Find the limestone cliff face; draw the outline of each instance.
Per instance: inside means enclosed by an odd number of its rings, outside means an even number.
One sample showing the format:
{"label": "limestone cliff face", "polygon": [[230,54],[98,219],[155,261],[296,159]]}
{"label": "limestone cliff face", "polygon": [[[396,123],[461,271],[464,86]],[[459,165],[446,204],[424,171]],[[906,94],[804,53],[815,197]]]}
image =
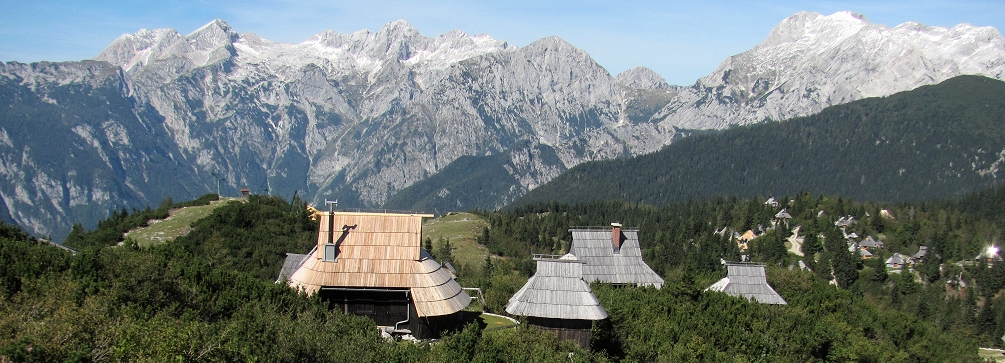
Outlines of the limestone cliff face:
{"label": "limestone cliff face", "polygon": [[720,129],[735,124],[748,124],[771,120],[778,121],[815,113],[829,106],[868,97],[879,97],[939,82],[963,74],[982,75],[998,79],[1005,77],[1005,38],[994,28],[961,24],[952,28],[930,27],[910,22],[891,28],[869,22],[864,16],[847,12],[840,12],[828,16],[806,12],[793,15],[780,23],[761,44],[750,50],[727,59],[713,73],[698,80],[695,86],[686,89],[654,117],[664,124],[690,129]]}
{"label": "limestone cliff face", "polygon": [[[151,206],[164,197],[189,198],[217,190],[215,173],[223,178],[223,194],[235,194],[240,186],[290,196],[296,190],[314,202],[335,198],[348,207],[379,207],[397,192],[437,174],[462,157],[508,156],[503,167],[512,185],[476,205],[497,207],[582,162],[651,153],[693,129],[712,129],[814,113],[827,106],[866,97],[885,95],[967,73],[1002,78],[1005,43],[995,29],[963,25],[948,29],[906,24],[890,29],[845,12],[827,16],[801,12],[782,22],[760,46],[726,60],[716,71],[688,87],[670,86],[656,72],[640,67],[613,77],[581,50],[558,38],[545,38],[519,49],[485,35],[470,36],[458,31],[427,38],[403,21],[392,22],[375,32],[321,33],[299,44],[279,43],[235,31],[218,19],[185,36],[172,29],[143,30],[121,36],[92,61],[0,65],[0,90],[5,108],[0,109],[0,175],[6,182],[0,189],[6,213],[0,215],[40,234],[61,238],[75,220],[91,225],[115,206]],[[449,188],[425,188],[449,195]]]}

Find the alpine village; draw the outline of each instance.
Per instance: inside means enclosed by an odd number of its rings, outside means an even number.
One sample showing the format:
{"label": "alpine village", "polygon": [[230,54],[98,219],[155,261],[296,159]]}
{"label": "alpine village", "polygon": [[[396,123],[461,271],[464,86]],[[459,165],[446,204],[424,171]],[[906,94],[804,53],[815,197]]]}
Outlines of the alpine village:
{"label": "alpine village", "polygon": [[[603,143],[626,152],[573,160],[571,155],[601,154],[586,136],[565,146],[518,138],[494,143],[510,148],[457,157],[418,178],[406,170],[386,180],[364,178],[399,169],[396,158],[421,158],[397,144],[386,144],[390,154],[364,159],[364,142],[378,132],[358,125],[317,138],[317,151],[356,148],[356,157],[332,157],[331,165],[370,165],[374,169],[301,170],[305,185],[275,181],[292,170],[231,167],[259,162],[249,145],[219,141],[215,152],[236,144],[233,159],[206,153],[214,166],[180,165],[185,148],[119,125],[126,117],[152,117],[167,125],[173,116],[156,99],[174,80],[147,91],[155,62],[105,70],[113,60],[24,65],[11,61],[0,70],[0,173],[5,179],[0,237],[0,362],[204,362],[1005,362],[1005,267],[1000,250],[1005,242],[1005,185],[996,180],[1005,157],[1005,86],[1000,55],[995,74],[970,72],[879,95],[852,97],[793,115],[713,127],[673,127],[673,135],[646,150],[630,137]],[[633,132],[673,118],[691,94],[707,107],[732,107],[739,114],[785,97],[776,92],[738,101],[712,87],[644,86],[618,74],[619,89],[632,96],[631,119],[608,122],[603,110],[574,127]],[[539,46],[578,51],[553,39],[456,64],[498,61],[478,72],[537,62],[508,60]],[[188,71],[203,72],[198,84],[249,66],[231,58]],[[184,99],[169,107],[206,118],[217,112],[256,116]],[[319,123],[322,114],[281,106],[269,122],[297,118]],[[109,153],[97,147],[146,143],[137,154]],[[249,35],[233,32],[231,53],[240,54]],[[80,160],[98,160],[92,171],[58,154],[73,153]],[[129,173],[137,159],[153,165],[139,176]],[[326,138],[355,137],[356,144],[325,143]],[[46,168],[73,168],[73,172],[51,177]],[[995,49],[1005,55],[1005,40],[995,31]],[[468,68],[455,74],[457,79],[482,77]],[[506,119],[479,108],[482,121]],[[219,140],[244,132],[230,124]],[[345,177],[346,183],[335,186],[314,181]],[[110,84],[99,77],[126,77]],[[827,18],[800,14],[802,21]],[[121,100],[129,111],[112,109]]]}

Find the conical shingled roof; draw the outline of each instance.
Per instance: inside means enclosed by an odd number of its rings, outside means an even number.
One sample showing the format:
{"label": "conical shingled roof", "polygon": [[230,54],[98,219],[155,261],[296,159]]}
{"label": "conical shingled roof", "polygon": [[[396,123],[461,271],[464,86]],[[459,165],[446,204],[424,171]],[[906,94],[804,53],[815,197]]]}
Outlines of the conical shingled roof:
{"label": "conical shingled roof", "polygon": [[766,279],[765,266],[761,264],[747,263],[727,263],[727,277],[720,280],[706,289],[706,291],[717,291],[724,292],[732,296],[743,297],[754,300],[763,304],[774,304],[787,305],[786,301],[767,283]]}
{"label": "conical shingled roof", "polygon": [[[409,289],[419,317],[448,315],[464,309],[470,302],[470,298],[456,281],[452,279],[449,271],[437,262],[425,251],[420,248],[421,219],[432,215],[376,213],[335,212],[332,218],[329,213],[322,214],[317,248],[305,258],[297,270],[289,276],[289,285],[313,295],[322,287],[362,288],[396,288]],[[324,254],[328,243],[330,227],[334,225],[333,240],[343,239],[336,249],[337,253],[333,262],[326,261]]]}
{"label": "conical shingled roof", "polygon": [[537,271],[527,282],[509,301],[506,307],[506,312],[515,315],[544,318],[579,320],[601,320],[607,318],[607,314],[582,276],[584,261],[577,259],[573,254],[568,254],[559,258],[548,258],[544,257],[534,258],[537,262]]}

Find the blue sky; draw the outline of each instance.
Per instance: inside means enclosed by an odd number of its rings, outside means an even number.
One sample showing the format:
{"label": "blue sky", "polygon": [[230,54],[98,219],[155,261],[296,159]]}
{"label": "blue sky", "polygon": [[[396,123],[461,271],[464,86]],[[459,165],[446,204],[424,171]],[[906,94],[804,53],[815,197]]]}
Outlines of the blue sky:
{"label": "blue sky", "polygon": [[0,61],[60,61],[90,59],[120,35],[144,28],[175,28],[184,35],[217,18],[224,20],[239,32],[253,32],[267,39],[297,43],[325,30],[347,33],[366,28],[375,31],[388,22],[403,18],[427,37],[458,29],[470,34],[485,34],[521,47],[543,37],[558,36],[586,51],[612,74],[640,65],[652,68],[673,84],[690,85],[698,78],[713,71],[723,59],[755,46],[783,19],[799,11],[811,11],[826,14],[847,10],[867,15],[871,22],[891,26],[913,20],[926,25],[950,27],[960,22],[1005,29],[1005,1],[834,1],[798,2],[768,0],[752,1],[438,1],[387,1],[374,4],[370,1],[266,0],[241,1],[179,0],[90,0],[84,1],[0,0]]}

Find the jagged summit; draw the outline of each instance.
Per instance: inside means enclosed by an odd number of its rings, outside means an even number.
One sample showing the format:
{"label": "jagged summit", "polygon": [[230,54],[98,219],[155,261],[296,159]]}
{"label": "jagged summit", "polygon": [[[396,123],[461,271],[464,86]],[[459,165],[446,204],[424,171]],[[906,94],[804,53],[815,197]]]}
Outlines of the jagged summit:
{"label": "jagged summit", "polygon": [[670,88],[670,86],[663,77],[647,67],[639,66],[619,73],[615,78],[618,83],[631,88],[651,90],[666,89]]}
{"label": "jagged summit", "polygon": [[121,67],[128,71],[138,66],[142,67],[152,62],[174,58],[186,59],[189,67],[198,67],[228,59],[232,54],[233,43],[239,40],[240,35],[236,32],[226,23],[220,19],[216,19],[182,37],[175,29],[168,28],[149,30],[144,28],[133,34],[124,34],[118,38],[94,59],[105,61]]}
{"label": "jagged summit", "polygon": [[574,51],[578,53],[589,55],[585,52],[557,36],[548,36],[550,37],[545,37],[531,43],[524,47],[524,49],[531,51],[543,50]]}
{"label": "jagged summit", "polygon": [[818,13],[808,12],[801,12],[793,15],[781,21],[757,47],[769,47],[801,41],[805,42],[817,40],[822,41],[832,41],[847,37],[870,25],[868,19],[862,15],[845,11],[826,16]]}
{"label": "jagged summit", "polygon": [[425,37],[403,19],[386,24],[377,32],[362,30],[349,34],[327,31],[317,34],[298,44],[274,42],[250,33],[238,33],[222,20],[216,19],[184,36],[173,29],[142,29],[136,33],[122,35],[94,59],[109,62],[131,72],[158,61],[186,60],[184,68],[201,67],[236,58],[238,75],[248,76],[241,64],[270,64],[279,72],[301,68],[309,64],[326,65],[334,70],[372,72],[384,61],[396,61],[411,67],[419,67],[416,71],[423,74],[426,69],[444,69],[451,64],[484,54],[515,49],[504,42],[496,40],[487,35],[470,36],[459,30],[446,33],[433,38]]}
{"label": "jagged summit", "polygon": [[827,106],[844,103],[863,98],[887,95],[942,81],[957,75],[972,74],[1001,78],[1005,69],[1005,39],[993,28],[963,24],[950,28],[925,26],[915,23],[905,23],[893,28],[869,22],[866,17],[848,12],[841,12],[826,16],[815,13],[804,12],[793,15],[779,23],[762,43],[752,49],[726,59],[713,73],[701,78],[689,92],[683,92],[673,104],[656,115],[665,125],[692,129],[723,128],[733,124],[745,124],[774,120],[778,121],[818,112]]}
{"label": "jagged summit", "polygon": [[201,34],[237,34],[233,30],[228,23],[220,19],[214,19],[208,23],[188,34],[187,37],[197,37]]}

